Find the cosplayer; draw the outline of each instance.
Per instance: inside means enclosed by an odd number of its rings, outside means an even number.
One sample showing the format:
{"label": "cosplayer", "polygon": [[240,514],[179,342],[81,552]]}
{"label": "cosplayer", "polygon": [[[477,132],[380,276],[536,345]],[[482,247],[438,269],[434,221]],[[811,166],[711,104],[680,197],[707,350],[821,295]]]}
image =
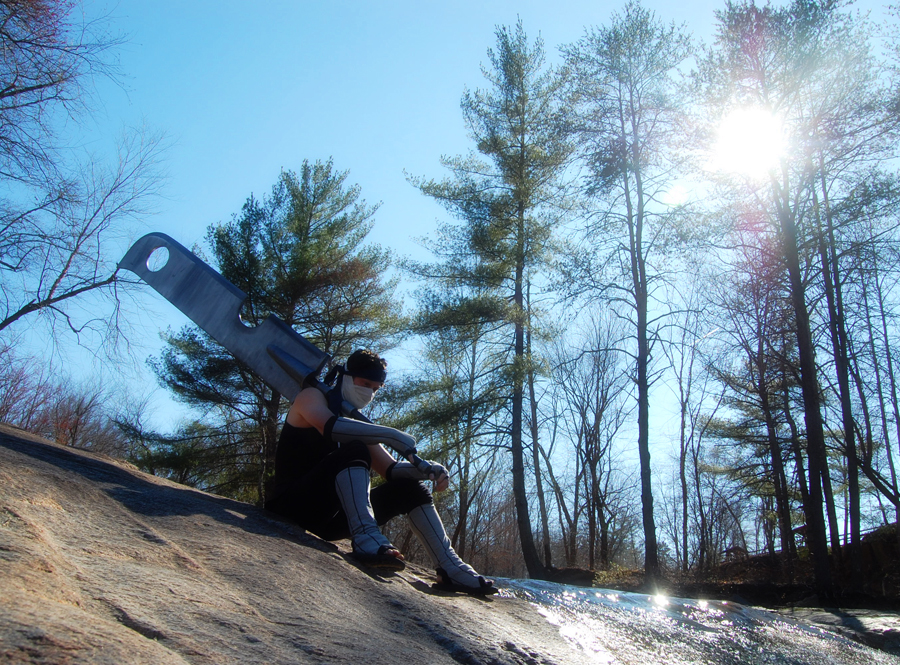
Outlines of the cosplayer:
{"label": "cosplayer", "polygon": [[[397,461],[381,444],[386,443],[395,450],[415,451],[415,439],[402,431],[343,416],[340,404],[347,402],[358,410],[367,406],[386,380],[386,362],[372,351],[359,350],[350,355],[344,367],[336,366],[324,382],[335,385],[328,394],[310,386],[300,391],[291,406],[277,446],[273,497],[266,504],[266,508],[294,521],[310,532],[326,540],[351,539],[354,557],[365,565],[401,571],[405,566],[403,556],[381,532],[379,527],[395,516],[404,514],[435,566],[438,580],[436,588],[476,594],[496,594],[496,587],[461,560],[451,545],[424,481],[431,480],[435,491],[442,491],[450,485],[447,470],[440,464],[429,462],[417,467],[407,461]],[[370,490],[370,470],[377,472],[387,481]]]}

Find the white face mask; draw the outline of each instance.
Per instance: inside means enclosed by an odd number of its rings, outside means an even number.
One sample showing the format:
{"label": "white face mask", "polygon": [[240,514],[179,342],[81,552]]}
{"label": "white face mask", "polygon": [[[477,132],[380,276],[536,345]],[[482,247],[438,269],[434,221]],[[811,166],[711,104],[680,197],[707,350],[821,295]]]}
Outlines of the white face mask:
{"label": "white face mask", "polygon": [[373,401],[375,392],[372,388],[356,385],[353,381],[353,377],[346,374],[342,378],[342,385],[341,389],[343,398],[357,409],[362,409]]}

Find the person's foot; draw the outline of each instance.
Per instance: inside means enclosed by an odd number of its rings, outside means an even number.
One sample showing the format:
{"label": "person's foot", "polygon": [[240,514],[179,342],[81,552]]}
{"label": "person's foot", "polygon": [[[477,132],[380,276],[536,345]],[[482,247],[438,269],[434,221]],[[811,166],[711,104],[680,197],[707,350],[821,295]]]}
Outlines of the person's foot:
{"label": "person's foot", "polygon": [[471,576],[470,582],[477,584],[477,586],[462,583],[452,579],[446,571],[442,568],[436,568],[437,582],[433,583],[433,588],[445,591],[460,592],[475,596],[483,596],[492,595],[498,593],[499,589],[494,586],[494,581],[480,576]]}
{"label": "person's foot", "polygon": [[367,566],[389,570],[400,571],[405,569],[405,559],[401,552],[392,546],[381,546],[376,553],[367,553],[359,549],[354,545],[351,555],[354,559]]}

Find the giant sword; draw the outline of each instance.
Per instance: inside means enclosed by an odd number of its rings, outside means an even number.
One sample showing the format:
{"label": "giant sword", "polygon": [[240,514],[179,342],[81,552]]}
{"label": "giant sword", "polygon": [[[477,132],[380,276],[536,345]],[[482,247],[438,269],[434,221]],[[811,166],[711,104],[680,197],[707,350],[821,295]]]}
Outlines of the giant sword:
{"label": "giant sword", "polygon": [[[265,383],[291,401],[303,387],[315,387],[325,394],[329,389],[316,378],[331,358],[271,313],[260,326],[250,327],[241,321],[240,312],[248,296],[187,249],[166,234],[155,232],[143,236],[132,245],[117,266],[136,274],[259,376]],[[394,448],[420,469],[430,468],[430,464],[417,456],[414,450]],[[360,421],[371,422],[345,400],[342,406],[345,414]],[[158,254],[151,263],[151,255],[162,249],[167,250]]]}

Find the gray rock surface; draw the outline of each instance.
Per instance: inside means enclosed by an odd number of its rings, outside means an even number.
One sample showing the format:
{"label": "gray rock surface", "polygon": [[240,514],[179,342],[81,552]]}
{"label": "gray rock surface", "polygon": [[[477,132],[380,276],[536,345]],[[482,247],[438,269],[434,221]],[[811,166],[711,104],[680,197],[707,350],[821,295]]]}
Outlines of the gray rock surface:
{"label": "gray rock surface", "polygon": [[838,634],[889,653],[900,656],[900,611],[853,609],[848,610],[821,608],[796,607],[780,609],[779,613],[801,622],[826,628]]}
{"label": "gray rock surface", "polygon": [[0,424],[0,661],[7,663],[176,664],[283,663],[413,664],[466,663],[522,664],[587,662],[585,654],[569,645],[529,603],[509,597],[482,599],[431,593],[430,572],[412,566],[400,574],[381,577],[348,561],[345,548],[325,543],[251,505],[210,495],[142,473],[122,462],[57,445]]}

